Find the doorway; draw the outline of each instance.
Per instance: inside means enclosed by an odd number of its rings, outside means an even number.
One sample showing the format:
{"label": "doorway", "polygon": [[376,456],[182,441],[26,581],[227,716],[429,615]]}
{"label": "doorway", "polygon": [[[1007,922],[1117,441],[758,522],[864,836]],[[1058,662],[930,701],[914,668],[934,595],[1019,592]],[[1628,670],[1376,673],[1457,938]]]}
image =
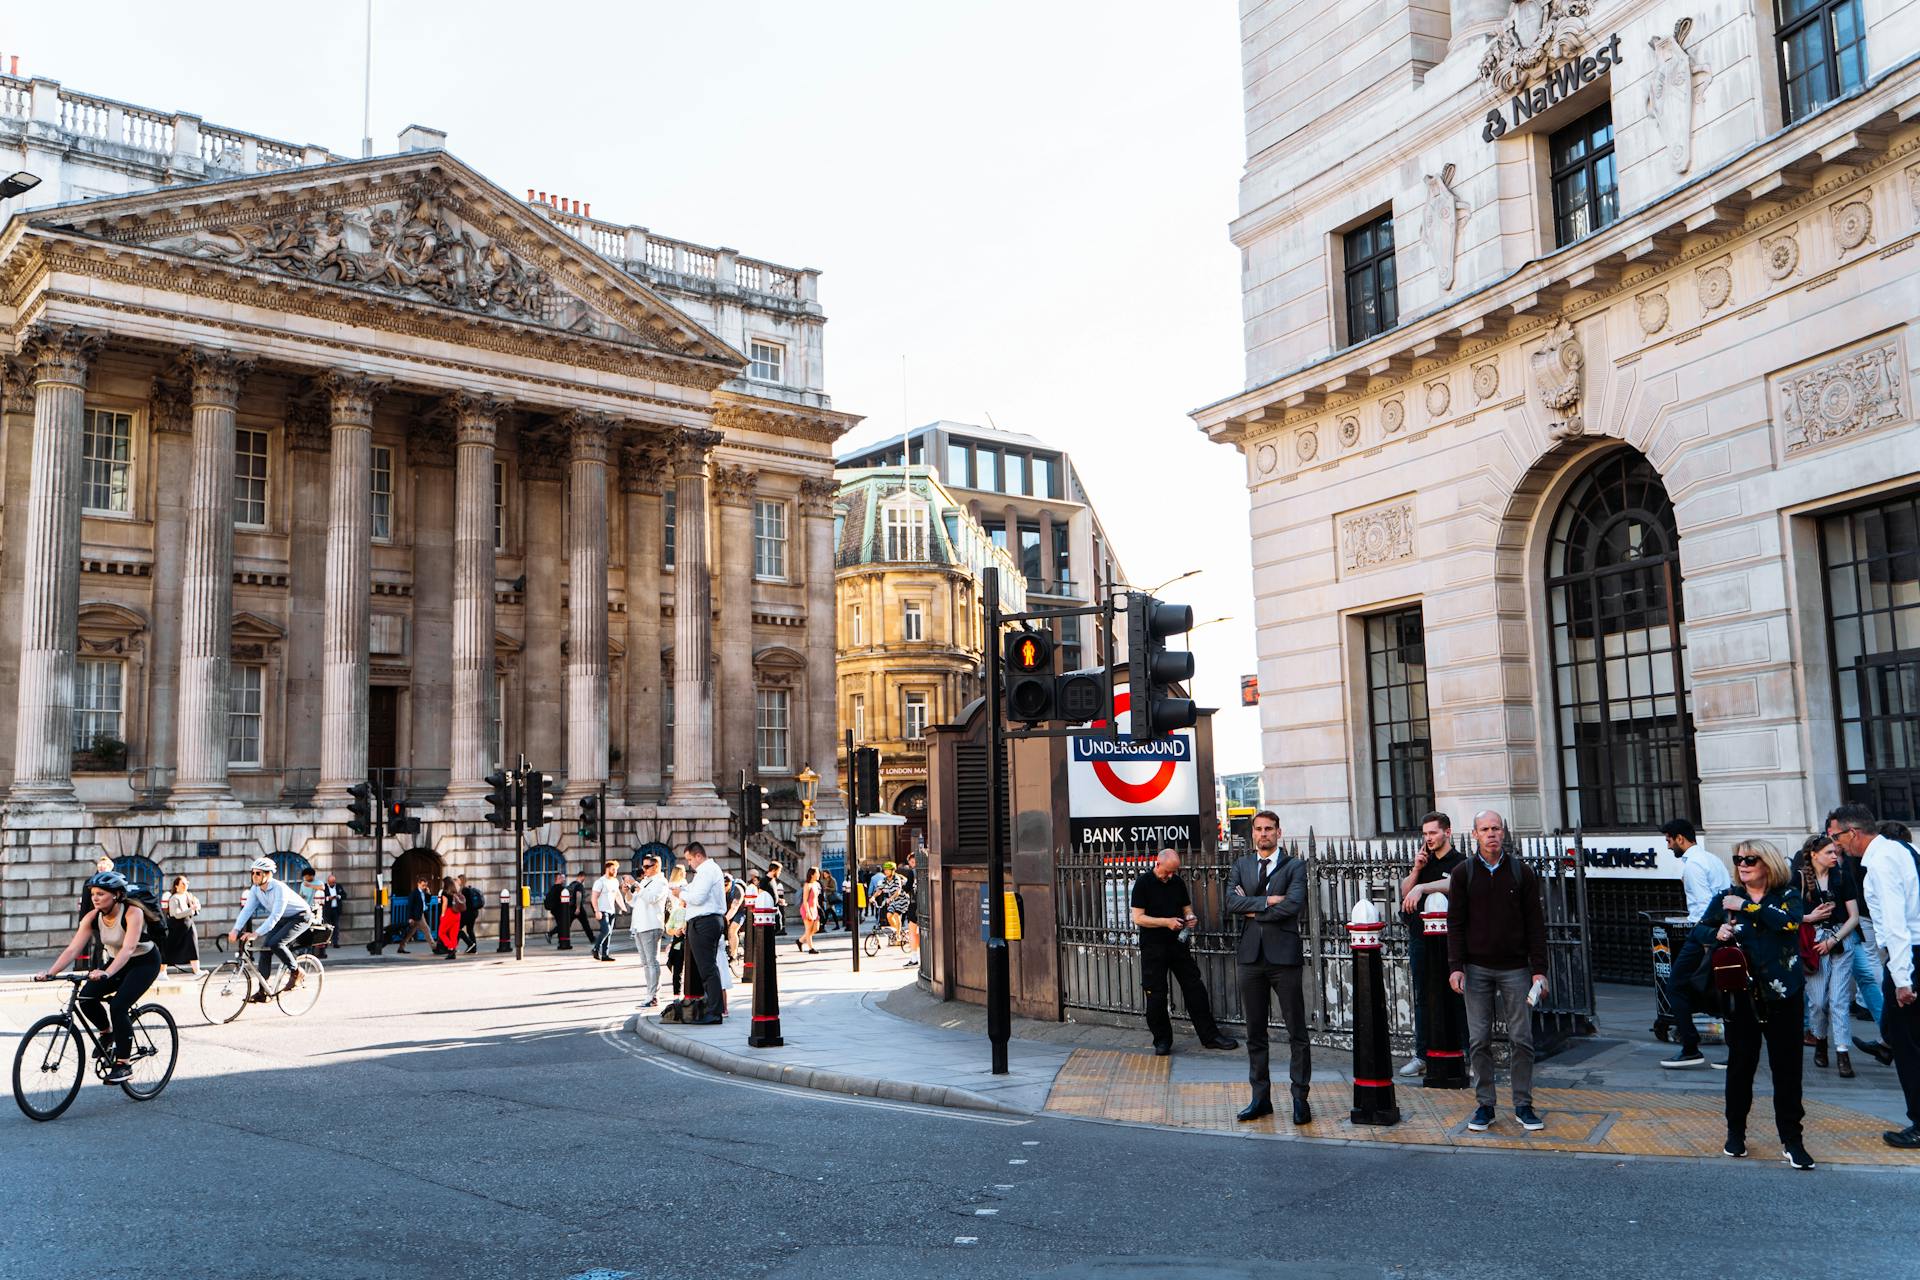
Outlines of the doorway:
{"label": "doorway", "polygon": [[367,768],[371,772],[398,768],[398,739],[400,686],[376,686],[369,688],[367,739]]}
{"label": "doorway", "polygon": [[893,860],[903,864],[908,854],[924,850],[927,825],[927,790],[925,786],[911,786],[902,791],[896,798],[892,807],[895,814],[906,819],[904,824],[894,828],[894,845]]}

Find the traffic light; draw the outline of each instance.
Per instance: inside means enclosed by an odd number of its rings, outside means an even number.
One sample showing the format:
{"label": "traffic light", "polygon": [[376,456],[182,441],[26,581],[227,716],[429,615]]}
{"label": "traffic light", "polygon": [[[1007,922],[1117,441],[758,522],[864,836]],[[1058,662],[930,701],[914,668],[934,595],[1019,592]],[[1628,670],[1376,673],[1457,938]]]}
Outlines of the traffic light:
{"label": "traffic light", "polygon": [[877,813],[880,807],[879,753],[877,748],[865,747],[855,751],[855,812],[862,815]]}
{"label": "traffic light", "polygon": [[410,813],[411,802],[403,797],[389,799],[386,803],[388,818],[386,828],[388,833],[394,835],[406,835],[418,833],[421,829],[421,820]]}
{"label": "traffic light", "polygon": [[1058,719],[1067,724],[1081,724],[1107,719],[1110,710],[1107,679],[1103,670],[1072,671],[1059,677],[1056,686],[1055,705]]}
{"label": "traffic light", "polygon": [[1177,730],[1191,727],[1197,722],[1197,709],[1192,699],[1175,696],[1170,686],[1191,680],[1196,667],[1191,652],[1167,650],[1166,638],[1190,631],[1194,623],[1191,606],[1162,603],[1143,593],[1129,593],[1127,613],[1128,632],[1130,737],[1137,742],[1163,738]]}
{"label": "traffic light", "polygon": [[1007,718],[1032,724],[1054,719],[1055,679],[1053,672],[1053,645],[1050,637],[1043,632],[1023,630],[1009,633],[1004,641],[1004,660]]}
{"label": "traffic light", "polygon": [[511,830],[514,823],[514,796],[512,779],[503,771],[496,771],[485,778],[489,788],[487,821],[500,830]]}
{"label": "traffic light", "polygon": [[557,807],[558,797],[553,776],[540,771],[530,770],[525,775],[524,792],[526,812],[525,824],[530,831],[547,823],[547,809],[549,805]]}
{"label": "traffic light", "polygon": [[347,825],[354,834],[365,836],[374,833],[374,808],[373,791],[369,784],[362,782],[348,788],[350,817]]}
{"label": "traffic light", "polygon": [[742,790],[742,830],[744,835],[751,835],[761,831],[765,825],[765,813],[767,805],[762,787],[756,784],[744,784]]}
{"label": "traffic light", "polygon": [[598,796],[584,796],[580,802],[580,813],[578,836],[582,842],[594,842],[599,839],[600,813]]}

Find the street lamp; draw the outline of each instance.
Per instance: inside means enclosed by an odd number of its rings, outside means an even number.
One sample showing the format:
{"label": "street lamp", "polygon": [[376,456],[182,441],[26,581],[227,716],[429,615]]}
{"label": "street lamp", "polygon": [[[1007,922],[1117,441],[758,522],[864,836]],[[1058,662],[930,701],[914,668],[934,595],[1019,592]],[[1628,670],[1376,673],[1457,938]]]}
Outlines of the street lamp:
{"label": "street lamp", "polygon": [[1173,584],[1201,574],[1205,569],[1197,568],[1171,578],[1152,588],[1145,590],[1142,594],[1155,595],[1161,590]]}
{"label": "street lamp", "polygon": [[1234,615],[1220,615],[1197,624],[1189,630],[1188,635],[1201,628],[1223,622],[1234,621]]}
{"label": "street lamp", "polygon": [[23,193],[39,185],[41,180],[38,176],[26,171],[18,171],[0,180],[0,199],[6,199]]}
{"label": "street lamp", "polygon": [[797,787],[802,806],[801,829],[808,831],[817,830],[818,825],[815,817],[814,808],[819,780],[819,775],[807,764],[803,764],[803,768],[796,776]]}

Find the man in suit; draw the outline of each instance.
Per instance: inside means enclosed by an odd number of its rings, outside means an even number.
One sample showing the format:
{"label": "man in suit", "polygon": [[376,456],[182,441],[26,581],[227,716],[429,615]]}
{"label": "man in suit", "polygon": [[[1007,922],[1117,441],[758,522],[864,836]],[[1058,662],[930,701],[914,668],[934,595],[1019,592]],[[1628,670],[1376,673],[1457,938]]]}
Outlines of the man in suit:
{"label": "man in suit", "polygon": [[1306,865],[1279,848],[1281,829],[1276,813],[1262,810],[1252,818],[1253,854],[1236,860],[1226,889],[1225,912],[1242,920],[1242,931],[1237,948],[1238,984],[1246,1020],[1252,1100],[1236,1117],[1245,1122],[1272,1114],[1268,1034],[1270,998],[1277,997],[1289,1040],[1293,1124],[1304,1125],[1312,1119],[1308,1101],[1311,1067],[1304,1003],[1301,919],[1306,907]]}

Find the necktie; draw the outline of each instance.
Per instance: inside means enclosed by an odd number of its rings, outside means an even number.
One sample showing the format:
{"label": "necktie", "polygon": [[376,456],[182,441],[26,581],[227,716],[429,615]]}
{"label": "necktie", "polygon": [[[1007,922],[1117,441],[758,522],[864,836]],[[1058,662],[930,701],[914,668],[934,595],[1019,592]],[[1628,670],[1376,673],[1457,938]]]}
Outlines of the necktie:
{"label": "necktie", "polygon": [[1261,861],[1261,870],[1260,887],[1264,893],[1272,870],[1269,859],[1263,857]]}

